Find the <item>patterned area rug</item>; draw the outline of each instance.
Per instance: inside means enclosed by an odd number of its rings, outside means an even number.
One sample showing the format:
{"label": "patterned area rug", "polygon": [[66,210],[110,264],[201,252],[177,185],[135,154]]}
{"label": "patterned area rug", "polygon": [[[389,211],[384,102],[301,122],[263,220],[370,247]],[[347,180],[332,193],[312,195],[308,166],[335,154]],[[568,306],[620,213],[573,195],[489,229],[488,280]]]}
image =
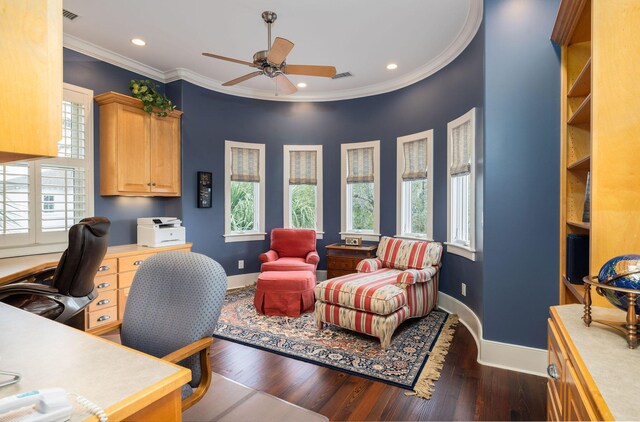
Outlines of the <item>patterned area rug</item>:
{"label": "patterned area rug", "polygon": [[390,347],[386,350],[381,350],[379,339],[327,324],[321,331],[316,328],[313,313],[304,314],[298,318],[266,316],[257,313],[253,304],[254,286],[228,292],[214,336],[313,363],[363,376],[414,391],[415,396],[430,398],[436,380],[437,380],[454,333],[457,316],[441,311],[433,311],[424,318],[406,320],[395,332]]}

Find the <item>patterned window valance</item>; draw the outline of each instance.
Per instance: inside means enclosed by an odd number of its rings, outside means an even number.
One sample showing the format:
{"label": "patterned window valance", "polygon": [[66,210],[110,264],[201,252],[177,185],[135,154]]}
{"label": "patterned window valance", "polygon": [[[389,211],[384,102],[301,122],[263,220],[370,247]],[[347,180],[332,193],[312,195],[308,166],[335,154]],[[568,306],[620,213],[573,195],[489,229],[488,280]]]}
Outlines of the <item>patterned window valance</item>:
{"label": "patterned window valance", "polygon": [[470,174],[471,168],[471,141],[472,137],[471,130],[472,130],[471,121],[467,121],[452,129],[452,158],[450,170],[450,174],[453,176],[465,175]]}
{"label": "patterned window valance", "polygon": [[231,181],[250,182],[260,182],[259,169],[259,158],[260,151],[257,149],[247,148],[231,147]]}
{"label": "patterned window valance", "polygon": [[348,168],[347,183],[361,183],[365,182],[367,183],[374,182],[374,148],[372,147],[352,149],[347,150]]}
{"label": "patterned window valance", "polygon": [[317,151],[290,151],[290,171],[289,184],[294,185],[317,185]]}
{"label": "patterned window valance", "polygon": [[421,139],[416,141],[406,142],[403,144],[404,160],[404,169],[402,175],[402,180],[404,181],[419,180],[427,178],[427,139]]}

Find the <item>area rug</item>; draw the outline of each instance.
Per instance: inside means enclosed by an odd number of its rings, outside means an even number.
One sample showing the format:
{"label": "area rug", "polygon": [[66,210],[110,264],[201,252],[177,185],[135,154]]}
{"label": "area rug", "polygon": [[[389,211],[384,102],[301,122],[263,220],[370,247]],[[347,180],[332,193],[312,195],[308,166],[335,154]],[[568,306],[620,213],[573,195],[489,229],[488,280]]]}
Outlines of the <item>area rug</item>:
{"label": "area rug", "polygon": [[328,324],[321,331],[316,328],[313,313],[304,314],[298,318],[261,315],[257,313],[253,304],[254,286],[228,291],[214,336],[253,347],[380,381],[414,391],[410,394],[429,399],[433,391],[434,383],[438,378],[458,321],[457,316],[438,310],[433,311],[424,318],[406,320],[395,332],[388,350],[381,349],[379,339]]}

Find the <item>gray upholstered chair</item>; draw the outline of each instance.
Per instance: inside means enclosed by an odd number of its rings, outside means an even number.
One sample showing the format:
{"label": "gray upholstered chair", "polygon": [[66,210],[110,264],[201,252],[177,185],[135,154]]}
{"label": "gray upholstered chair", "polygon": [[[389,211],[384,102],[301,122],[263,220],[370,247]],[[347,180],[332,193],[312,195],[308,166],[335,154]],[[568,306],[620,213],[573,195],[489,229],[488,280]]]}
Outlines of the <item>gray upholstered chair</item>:
{"label": "gray upholstered chair", "polygon": [[212,259],[200,254],[188,252],[167,252],[158,254],[146,259],[137,271],[131,286],[121,327],[121,341],[123,345],[183,366],[192,371],[192,380],[182,388],[182,411],[186,410],[198,401],[206,392],[211,382],[211,366],[209,355],[212,338],[221,310],[227,287],[227,276],[221,265]]}

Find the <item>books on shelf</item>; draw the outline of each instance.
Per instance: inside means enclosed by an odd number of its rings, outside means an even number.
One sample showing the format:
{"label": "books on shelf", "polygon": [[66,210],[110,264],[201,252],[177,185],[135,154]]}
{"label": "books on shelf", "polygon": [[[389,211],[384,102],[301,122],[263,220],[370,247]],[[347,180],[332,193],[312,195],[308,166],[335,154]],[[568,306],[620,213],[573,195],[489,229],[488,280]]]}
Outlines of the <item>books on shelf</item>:
{"label": "books on shelf", "polygon": [[585,191],[585,196],[583,208],[582,222],[590,222],[590,172],[587,172],[586,186]]}

